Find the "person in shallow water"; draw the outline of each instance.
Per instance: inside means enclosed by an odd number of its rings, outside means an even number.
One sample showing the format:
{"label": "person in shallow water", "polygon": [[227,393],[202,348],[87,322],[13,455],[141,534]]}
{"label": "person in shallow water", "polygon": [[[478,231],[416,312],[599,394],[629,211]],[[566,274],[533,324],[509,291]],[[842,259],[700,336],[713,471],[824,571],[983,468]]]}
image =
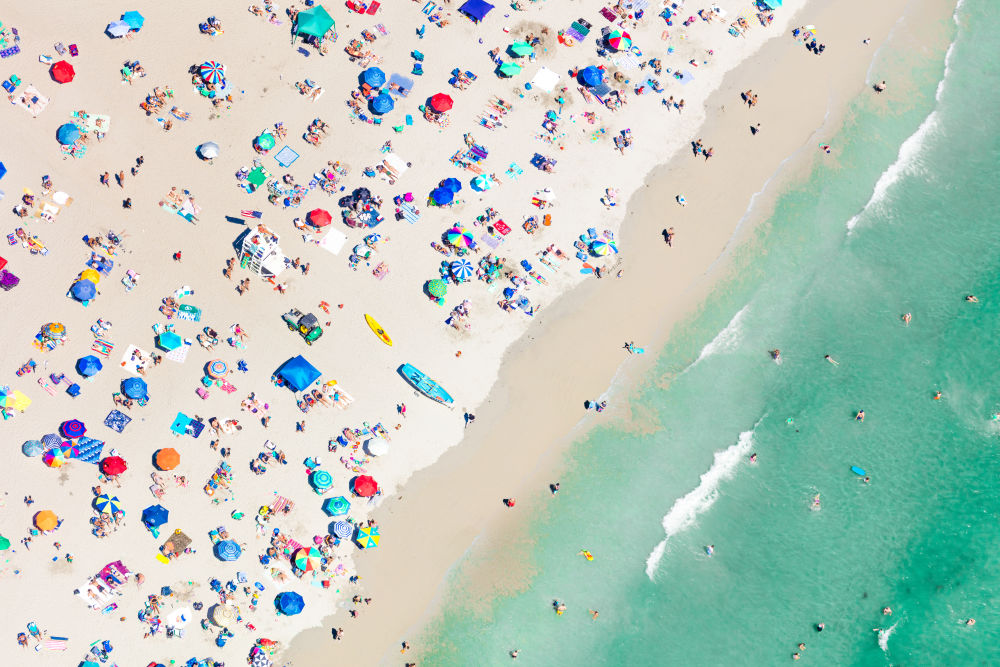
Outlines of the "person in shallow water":
{"label": "person in shallow water", "polygon": [[863,422],[865,417],[865,412],[862,408],[862,410],[859,410],[855,417],[856,421]]}

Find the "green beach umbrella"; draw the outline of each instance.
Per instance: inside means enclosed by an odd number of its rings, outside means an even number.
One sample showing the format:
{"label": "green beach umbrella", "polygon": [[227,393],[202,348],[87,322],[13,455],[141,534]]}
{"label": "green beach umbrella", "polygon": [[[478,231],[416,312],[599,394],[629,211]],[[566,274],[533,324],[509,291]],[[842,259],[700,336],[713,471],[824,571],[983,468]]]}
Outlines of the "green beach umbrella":
{"label": "green beach umbrella", "polygon": [[275,139],[273,135],[269,133],[264,133],[256,138],[256,143],[259,148],[263,150],[269,150],[275,147]]}
{"label": "green beach umbrella", "polygon": [[447,284],[442,280],[436,279],[428,282],[427,285],[427,291],[431,296],[439,298],[444,296],[447,292]]}
{"label": "green beach umbrella", "polygon": [[516,57],[521,57],[528,56],[534,53],[534,48],[526,42],[520,41],[511,44],[508,49],[511,54]]}
{"label": "green beach umbrella", "polygon": [[11,544],[8,538],[4,537],[5,536],[0,536],[0,551],[4,551],[10,548]]}
{"label": "green beach umbrella", "polygon": [[521,72],[522,68],[520,64],[512,61],[508,61],[501,64],[498,70],[500,74],[509,77],[511,77]]}
{"label": "green beach umbrella", "polygon": [[335,24],[334,20],[323,6],[318,5],[310,9],[299,13],[297,17],[297,33],[322,38]]}

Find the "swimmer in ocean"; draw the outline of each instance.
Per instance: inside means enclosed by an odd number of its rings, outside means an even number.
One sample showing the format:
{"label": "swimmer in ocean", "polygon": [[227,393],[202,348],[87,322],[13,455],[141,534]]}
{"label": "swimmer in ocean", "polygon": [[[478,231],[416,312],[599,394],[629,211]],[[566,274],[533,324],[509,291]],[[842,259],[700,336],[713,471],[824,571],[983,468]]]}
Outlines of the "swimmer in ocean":
{"label": "swimmer in ocean", "polygon": [[830,363],[834,365],[839,365],[839,363],[828,354],[823,357]]}
{"label": "swimmer in ocean", "polygon": [[780,349],[775,349],[770,351],[770,354],[773,360],[780,363],[781,357]]}
{"label": "swimmer in ocean", "polygon": [[893,611],[892,611],[891,607],[885,606],[882,610],[883,615],[892,615]]}
{"label": "swimmer in ocean", "polygon": [[905,326],[908,326],[912,319],[912,314],[908,312],[902,315],[902,322],[903,320]]}
{"label": "swimmer in ocean", "polygon": [[597,620],[597,619],[599,615],[599,611],[595,610],[592,609],[588,611],[590,612],[592,616],[592,620]]}
{"label": "swimmer in ocean", "polygon": [[942,397],[942,392],[940,391],[936,391],[934,396],[933,397],[934,400],[940,400]]}
{"label": "swimmer in ocean", "polygon": [[816,625],[816,631],[818,632],[822,632],[825,628],[825,622],[821,622]]}
{"label": "swimmer in ocean", "polygon": [[855,418],[857,420],[855,421],[863,422],[865,417],[865,412],[862,408],[862,410],[859,410]]}
{"label": "swimmer in ocean", "polygon": [[756,453],[752,453],[749,458],[750,463],[756,463],[757,461],[757,455]]}
{"label": "swimmer in ocean", "polygon": [[820,494],[816,494],[812,501],[812,509],[817,510],[821,509]]}
{"label": "swimmer in ocean", "polygon": [[966,302],[974,303],[978,303],[979,302],[978,298],[974,295],[968,295],[964,298]]}
{"label": "swimmer in ocean", "polygon": [[705,550],[708,556],[710,557],[714,555],[714,545],[709,545],[705,547]]}
{"label": "swimmer in ocean", "polygon": [[968,626],[972,626],[975,625],[976,621],[974,618],[969,618],[966,622],[965,624]]}

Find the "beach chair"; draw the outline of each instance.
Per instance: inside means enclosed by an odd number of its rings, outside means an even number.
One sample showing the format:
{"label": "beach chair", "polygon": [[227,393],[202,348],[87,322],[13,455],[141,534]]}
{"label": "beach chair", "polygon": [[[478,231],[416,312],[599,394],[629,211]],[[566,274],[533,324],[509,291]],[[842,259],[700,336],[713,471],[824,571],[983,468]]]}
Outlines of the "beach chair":
{"label": "beach chair", "polygon": [[423,74],[422,64],[420,62],[416,62],[413,66],[411,74],[419,76],[422,76]]}
{"label": "beach chair", "polygon": [[420,51],[414,50],[410,53],[414,59],[419,62],[423,62],[425,57]]}

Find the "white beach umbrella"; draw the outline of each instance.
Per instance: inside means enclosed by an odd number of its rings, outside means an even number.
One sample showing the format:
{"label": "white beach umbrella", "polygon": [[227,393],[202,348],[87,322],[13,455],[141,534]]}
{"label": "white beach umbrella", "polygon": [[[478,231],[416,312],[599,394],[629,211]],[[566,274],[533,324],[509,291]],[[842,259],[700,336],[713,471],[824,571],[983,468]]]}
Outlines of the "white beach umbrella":
{"label": "white beach umbrella", "polygon": [[198,152],[203,159],[212,159],[216,157],[220,154],[220,148],[218,144],[214,142],[206,142],[198,147]]}
{"label": "white beach umbrella", "polygon": [[381,456],[387,454],[389,450],[388,442],[383,438],[372,438],[365,442],[365,451],[372,456]]}

